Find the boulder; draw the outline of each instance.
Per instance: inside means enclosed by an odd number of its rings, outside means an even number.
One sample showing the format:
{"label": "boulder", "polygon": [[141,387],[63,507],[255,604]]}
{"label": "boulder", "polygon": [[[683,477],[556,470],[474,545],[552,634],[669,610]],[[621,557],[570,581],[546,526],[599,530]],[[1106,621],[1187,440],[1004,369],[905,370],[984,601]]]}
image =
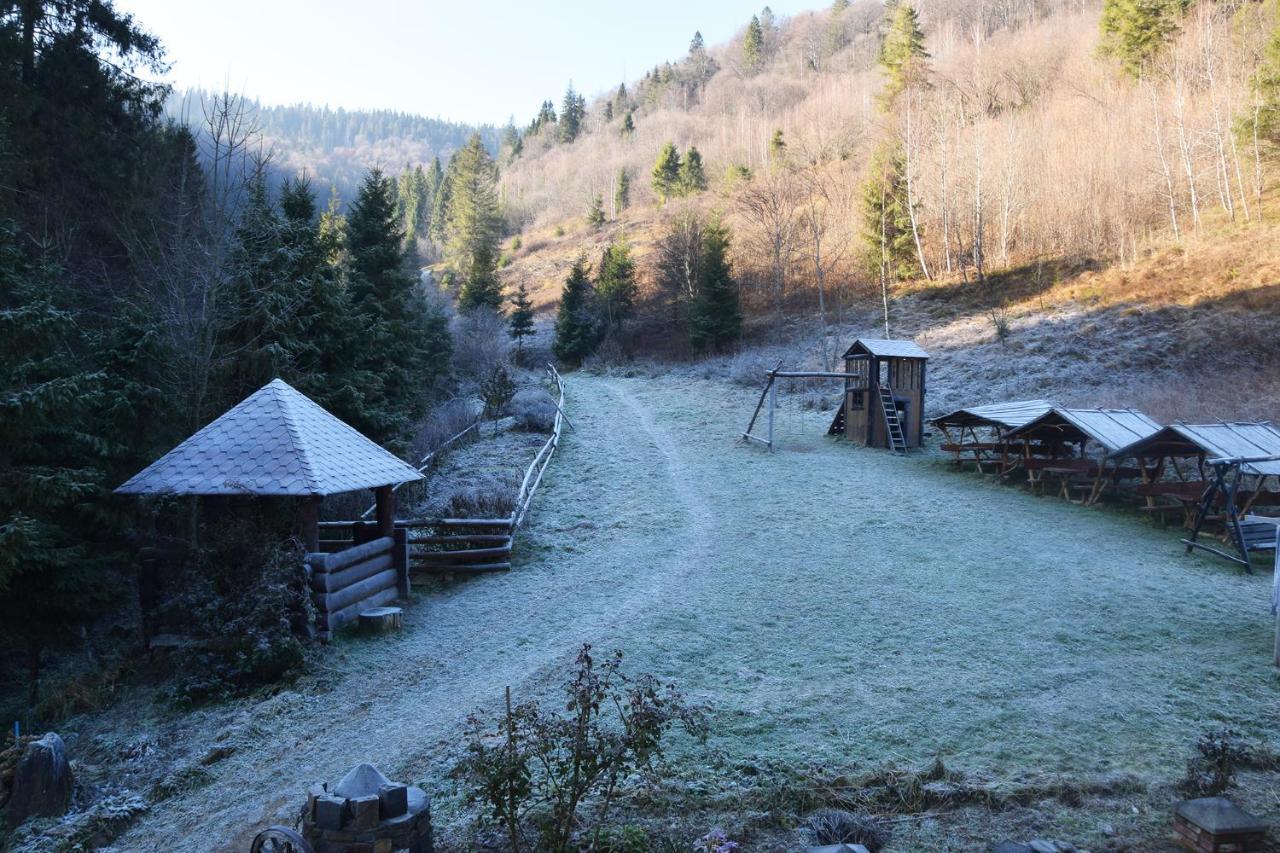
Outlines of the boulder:
{"label": "boulder", "polygon": [[16,767],[6,814],[9,827],[16,827],[32,816],[55,817],[65,814],[69,805],[74,784],[74,779],[66,754],[65,744],[57,734],[51,732],[28,744]]}

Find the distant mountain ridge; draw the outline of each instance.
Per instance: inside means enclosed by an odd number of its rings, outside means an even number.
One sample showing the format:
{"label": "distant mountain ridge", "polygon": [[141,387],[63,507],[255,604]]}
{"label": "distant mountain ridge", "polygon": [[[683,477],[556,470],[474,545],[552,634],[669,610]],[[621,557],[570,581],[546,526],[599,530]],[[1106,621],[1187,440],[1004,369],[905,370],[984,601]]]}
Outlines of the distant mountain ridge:
{"label": "distant mountain ridge", "polygon": [[[490,150],[497,151],[501,130],[493,125],[474,125],[386,109],[353,110],[301,103],[286,105],[265,105],[255,99],[246,99],[266,150],[272,152],[273,172],[279,179],[305,173],[323,198],[331,186],[344,203],[352,199],[365,172],[375,166],[389,173],[399,173],[406,165],[429,164],[437,155],[443,162],[477,132]],[[198,125],[201,119],[201,103],[213,94],[199,90],[174,91],[165,107],[170,117]]]}

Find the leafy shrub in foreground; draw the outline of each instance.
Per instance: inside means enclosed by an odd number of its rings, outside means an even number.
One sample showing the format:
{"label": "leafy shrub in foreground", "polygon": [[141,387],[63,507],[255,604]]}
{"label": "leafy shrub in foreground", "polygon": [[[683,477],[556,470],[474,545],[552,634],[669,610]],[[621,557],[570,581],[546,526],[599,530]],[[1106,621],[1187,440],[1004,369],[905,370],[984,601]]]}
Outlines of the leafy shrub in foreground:
{"label": "leafy shrub in foreground", "polygon": [[513,850],[529,849],[525,839],[526,823],[533,823],[539,837],[535,849],[562,852],[573,848],[579,807],[590,798],[596,805],[593,846],[598,845],[610,807],[620,785],[651,766],[662,754],[662,739],[677,722],[697,736],[705,737],[705,720],[700,710],[687,704],[673,684],[662,685],[650,674],[631,679],[621,671],[622,653],[617,650],[600,664],[592,657],[590,644],[583,644],[565,686],[566,714],[545,709],[534,700],[512,707],[508,690],[506,712],[494,720],[475,713],[468,718],[468,756],[458,768],[470,785],[470,800],[483,804],[488,817],[505,830]]}
{"label": "leafy shrub in foreground", "polygon": [[801,830],[801,834],[807,844],[814,846],[823,846],[843,844],[860,844],[868,848],[872,853],[876,853],[887,843],[889,835],[887,827],[873,816],[839,809],[822,809],[808,816]]}
{"label": "leafy shrub in foreground", "polygon": [[1188,762],[1186,775],[1180,786],[1188,793],[1194,795],[1219,795],[1233,785],[1237,769],[1252,758],[1252,750],[1246,741],[1231,728],[1206,731],[1200,735],[1195,744],[1195,754]]}

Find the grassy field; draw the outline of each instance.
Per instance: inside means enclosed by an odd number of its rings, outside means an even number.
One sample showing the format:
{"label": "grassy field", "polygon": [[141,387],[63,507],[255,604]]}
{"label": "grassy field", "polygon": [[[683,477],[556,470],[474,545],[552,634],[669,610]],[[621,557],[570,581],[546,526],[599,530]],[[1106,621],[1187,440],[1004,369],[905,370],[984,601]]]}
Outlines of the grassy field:
{"label": "grassy field", "polygon": [[[629,669],[668,677],[713,709],[713,736],[706,746],[681,742],[674,753],[678,775],[712,791],[743,768],[782,763],[859,768],[924,765],[940,754],[948,766],[993,779],[1131,773],[1158,785],[1180,775],[1190,742],[1206,727],[1229,724],[1256,740],[1280,740],[1277,679],[1270,662],[1269,575],[1245,576],[1224,562],[1183,555],[1176,536],[1123,513],[1079,507],[952,471],[925,456],[902,459],[809,435],[791,437],[772,455],[736,441],[754,400],[752,392],[702,380],[575,377],[568,379],[571,430],[539,496],[514,572],[449,586],[417,598],[403,635],[390,641],[338,642],[321,670],[284,694],[176,717],[135,704],[83,724],[78,741],[109,751],[104,739],[142,730],[170,761],[197,761],[214,745],[229,746],[229,756],[207,766],[213,782],[150,811],[113,849],[197,850],[244,849],[254,827],[291,818],[308,783],[336,779],[356,761],[373,760],[395,777],[420,781],[436,792],[439,836],[447,844],[465,837],[466,815],[446,773],[458,756],[463,718],[476,706],[495,707],[505,684],[519,697],[550,694],[580,642],[625,650]],[[926,822],[901,835],[900,849],[968,849],[955,828]],[[809,415],[809,431],[825,432],[820,416]],[[786,847],[775,839],[753,849]]]}

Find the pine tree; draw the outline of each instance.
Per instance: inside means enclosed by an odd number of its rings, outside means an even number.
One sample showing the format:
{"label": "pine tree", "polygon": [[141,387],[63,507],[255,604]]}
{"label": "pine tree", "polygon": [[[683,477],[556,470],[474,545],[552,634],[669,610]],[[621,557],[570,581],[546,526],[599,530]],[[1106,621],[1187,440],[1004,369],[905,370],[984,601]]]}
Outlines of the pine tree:
{"label": "pine tree", "polygon": [[679,179],[681,194],[695,194],[707,190],[707,181],[701,156],[696,147],[692,146],[688,150],[680,166]]}
{"label": "pine tree", "polygon": [[893,12],[888,31],[881,46],[879,61],[886,74],[886,85],[880,96],[881,104],[887,109],[891,107],[899,95],[909,85],[922,81],[926,72],[929,55],[925,49],[924,38],[916,12],[912,6],[904,2],[897,5]]}
{"label": "pine tree", "polygon": [[588,225],[594,229],[598,229],[604,225],[606,221],[603,205],[603,200],[601,195],[597,194],[592,199],[588,212],[587,219]]}
{"label": "pine tree", "polygon": [[727,256],[729,237],[727,228],[721,222],[711,221],[702,228],[701,255],[696,281],[696,289],[689,308],[689,332],[691,344],[696,351],[718,350],[738,340],[741,335],[742,317],[737,288]]}
{"label": "pine tree", "polygon": [[581,133],[585,116],[585,98],[576,92],[571,82],[563,99],[559,125],[559,140],[563,143],[572,143]]}
{"label": "pine tree", "polygon": [[651,184],[654,191],[664,204],[670,197],[678,194],[680,189],[680,177],[681,161],[674,143],[668,141],[661,150],[651,173]]}
{"label": "pine tree", "polygon": [[633,116],[633,110],[628,109],[624,117],[620,130],[620,135],[624,137],[631,135],[635,131],[635,126]]}
{"label": "pine tree", "polygon": [[705,43],[702,35],[700,31],[696,31],[691,41],[689,49],[689,53],[691,56],[705,51]]}
{"label": "pine tree", "polygon": [[606,101],[603,110],[603,119],[606,124],[612,121],[614,117],[614,106],[612,101]]}
{"label": "pine tree", "polygon": [[469,273],[459,289],[458,306],[461,311],[480,309],[500,310],[504,300],[503,288],[497,273],[496,247],[490,245],[482,245],[477,248]]}
{"label": "pine tree", "polygon": [[599,326],[596,315],[595,295],[585,258],[579,258],[574,264],[564,286],[555,324],[555,335],[552,348],[556,358],[568,365],[577,366],[594,351],[600,341]]}
{"label": "pine tree", "polygon": [[517,342],[518,351],[522,351],[524,338],[534,335],[536,331],[534,321],[535,316],[532,301],[529,295],[526,282],[522,280],[515,293],[510,299],[513,309],[508,317],[509,331],[510,336]]}
{"label": "pine tree", "polygon": [[755,71],[759,69],[763,61],[764,55],[764,33],[758,16],[753,15],[745,33],[743,47],[743,56],[744,64],[748,71]]}
{"label": "pine tree", "polygon": [[629,244],[624,241],[611,242],[605,249],[602,255],[596,287],[596,296],[604,322],[604,333],[617,331],[624,320],[631,316],[637,292],[635,269]]}
{"label": "pine tree", "polygon": [[850,7],[850,0],[834,0],[834,1],[831,7],[831,11],[834,15],[838,15],[842,13]]}
{"label": "pine tree", "polygon": [[618,172],[615,187],[614,198],[614,202],[616,210],[619,215],[628,207],[630,199],[630,178],[628,170],[623,166]]}
{"label": "pine tree", "polygon": [[620,84],[613,100],[615,112],[622,113],[630,110],[630,97],[625,82]]}

